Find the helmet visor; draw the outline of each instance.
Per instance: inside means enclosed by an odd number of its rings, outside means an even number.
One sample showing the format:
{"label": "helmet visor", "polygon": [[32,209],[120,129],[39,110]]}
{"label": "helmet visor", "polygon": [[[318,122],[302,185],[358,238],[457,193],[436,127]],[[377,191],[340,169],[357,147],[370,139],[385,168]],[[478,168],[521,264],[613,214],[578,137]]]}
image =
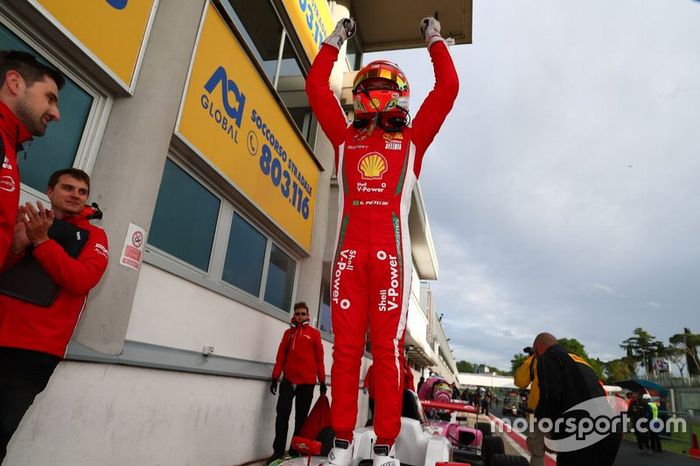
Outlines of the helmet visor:
{"label": "helmet visor", "polygon": [[390,69],[384,68],[375,68],[366,71],[361,77],[361,80],[355,82],[355,91],[369,90],[369,88],[365,87],[365,83],[371,82],[373,83],[379,81],[391,82],[395,87],[391,88],[399,91],[408,89],[408,84],[403,75],[396,72]]}
{"label": "helmet visor", "polygon": [[363,81],[358,85],[357,90],[361,92],[375,90],[399,90],[397,83],[386,79],[380,78],[371,78]]}

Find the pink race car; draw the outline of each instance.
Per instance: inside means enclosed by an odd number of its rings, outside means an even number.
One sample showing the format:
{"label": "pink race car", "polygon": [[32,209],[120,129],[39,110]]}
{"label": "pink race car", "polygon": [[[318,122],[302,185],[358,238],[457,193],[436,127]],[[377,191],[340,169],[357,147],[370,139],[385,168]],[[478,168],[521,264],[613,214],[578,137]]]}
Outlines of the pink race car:
{"label": "pink race car", "polygon": [[[425,411],[430,428],[433,433],[442,435],[450,441],[453,446],[455,460],[468,462],[473,465],[480,464],[488,464],[493,454],[504,453],[503,441],[500,437],[491,435],[491,422],[478,422],[478,409],[460,400],[452,400],[452,389],[448,382],[440,377],[431,377],[422,384],[418,394]],[[466,423],[467,419],[466,415],[452,415],[453,412],[460,413],[471,413],[477,416],[474,427],[469,427]]]}

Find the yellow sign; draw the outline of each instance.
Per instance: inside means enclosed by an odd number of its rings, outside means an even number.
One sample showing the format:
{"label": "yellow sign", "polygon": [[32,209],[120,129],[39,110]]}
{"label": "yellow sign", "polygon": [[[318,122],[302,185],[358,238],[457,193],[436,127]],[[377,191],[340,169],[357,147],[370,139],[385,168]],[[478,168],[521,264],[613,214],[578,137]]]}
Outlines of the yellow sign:
{"label": "yellow sign", "polygon": [[312,62],[314,59],[324,39],[327,38],[334,29],[334,27],[327,0],[282,0],[285,7],[307,55]]}
{"label": "yellow sign", "polygon": [[138,60],[145,41],[147,27],[154,9],[155,0],[34,0],[40,5],[58,22],[112,71],[127,88],[131,89]]}
{"label": "yellow sign", "polygon": [[215,8],[209,3],[201,30],[179,119],[178,133],[231,182],[306,251],[310,251],[319,170],[305,146],[256,68]]}

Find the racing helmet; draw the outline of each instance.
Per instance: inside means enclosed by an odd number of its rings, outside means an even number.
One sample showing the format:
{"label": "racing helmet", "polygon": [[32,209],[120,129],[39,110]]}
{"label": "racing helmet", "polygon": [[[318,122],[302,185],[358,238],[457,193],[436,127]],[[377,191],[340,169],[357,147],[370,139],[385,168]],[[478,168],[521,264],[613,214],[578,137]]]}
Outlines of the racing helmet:
{"label": "racing helmet", "polygon": [[435,401],[446,402],[450,402],[452,398],[452,390],[450,385],[444,380],[440,380],[434,384],[433,389],[432,399]]}
{"label": "racing helmet", "polygon": [[397,113],[401,115],[408,115],[410,91],[406,77],[396,64],[385,60],[378,60],[370,63],[361,69],[357,74],[353,83],[353,106],[356,117],[360,119],[369,117],[377,113]]}

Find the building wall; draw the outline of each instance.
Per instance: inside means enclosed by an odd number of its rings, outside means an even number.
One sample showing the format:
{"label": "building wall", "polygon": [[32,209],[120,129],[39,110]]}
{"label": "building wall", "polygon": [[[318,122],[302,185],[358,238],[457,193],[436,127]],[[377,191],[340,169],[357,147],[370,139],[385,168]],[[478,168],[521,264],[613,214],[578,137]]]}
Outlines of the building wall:
{"label": "building wall", "polygon": [[[219,286],[196,270],[186,270],[151,247],[138,271],[118,264],[130,222],[149,231],[167,158],[174,159],[228,202],[233,202],[298,262],[292,301],[306,300],[314,318],[319,306],[320,284],[332,255],[337,211],[337,187],[332,188],[333,148],[321,130],[316,131],[314,155],[320,167],[311,247],[304,253],[233,188],[223,183],[174,133],[203,12],[209,0],[159,0],[133,89],[118,85],[105,70],[33,6],[43,0],[11,0],[0,6],[1,19],[41,46],[53,63],[96,90],[102,103],[85,161],[76,160],[75,165],[88,171],[92,178],[91,201],[97,201],[106,215],[102,224],[111,242],[110,265],[101,283],[92,291],[67,356],[24,419],[10,445],[4,465],[210,465],[232,465],[266,457],[272,450],[276,398],[268,392],[269,380],[279,340],[290,319],[288,310],[276,309],[225,286]],[[420,317],[408,330],[425,340],[425,314],[420,307],[418,277],[415,273],[410,315]],[[347,68],[342,58],[330,81],[339,95]],[[332,335],[324,335],[326,369],[329,374],[332,360]],[[360,391],[358,425],[364,425],[367,415],[367,397]],[[347,9],[336,3],[333,12],[336,18],[347,16]],[[24,199],[40,198],[42,194],[25,188]],[[201,353],[204,346],[214,347],[214,354],[208,358]],[[362,379],[371,360],[364,358]]]}
{"label": "building wall", "polygon": [[269,454],[274,434],[275,399],[267,389],[267,385],[259,381],[129,367],[107,364],[64,362],[59,366],[48,387],[25,417],[8,450],[4,465],[101,465],[108,466],[139,465],[235,465]]}

